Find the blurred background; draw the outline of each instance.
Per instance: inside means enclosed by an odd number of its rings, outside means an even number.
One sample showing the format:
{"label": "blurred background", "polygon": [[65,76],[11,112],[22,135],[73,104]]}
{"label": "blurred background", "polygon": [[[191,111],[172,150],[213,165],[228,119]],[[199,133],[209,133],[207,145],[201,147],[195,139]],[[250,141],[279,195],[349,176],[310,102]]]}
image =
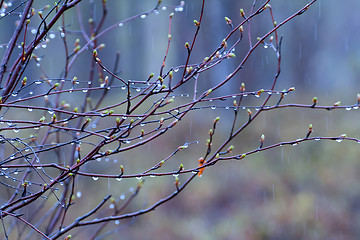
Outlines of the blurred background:
{"label": "blurred background", "polygon": [[[360,145],[354,142],[323,141],[307,142],[294,146],[286,146],[248,156],[242,161],[224,161],[205,169],[203,176],[194,180],[179,196],[148,214],[132,219],[109,224],[109,232],[103,234],[100,239],[113,239],[118,235],[123,239],[354,239],[360,236]],[[357,103],[356,96],[360,91],[360,58],[359,37],[360,19],[358,15],[359,1],[319,0],[303,14],[295,18],[279,29],[278,34],[283,37],[281,71],[275,91],[295,87],[296,91],[285,97],[282,103],[312,104],[312,97],[318,97],[320,105],[332,105],[341,99],[341,105],[351,105]],[[192,41],[195,30],[193,19],[199,19],[201,1],[186,1],[182,10],[174,11],[181,1],[164,0],[158,12],[141,17],[112,29],[97,41],[107,46],[98,53],[102,62],[112,70],[116,52],[120,52],[119,76],[127,80],[146,80],[150,73],[159,74],[168,39],[169,13],[174,12],[171,28],[172,38],[165,70],[184,64],[187,56],[184,44]],[[197,159],[206,152],[206,140],[214,118],[221,116],[213,145],[214,149],[227,139],[233,119],[233,111],[222,107],[232,105],[232,98],[226,101],[214,103],[216,110],[206,109],[191,112],[178,126],[164,136],[134,151],[118,154],[88,166],[88,172],[108,173],[122,164],[131,174],[144,171],[187,142],[200,141],[174,156],[166,167],[170,170],[175,169],[182,163],[186,169],[197,167]],[[345,133],[350,137],[360,138],[359,110],[320,110],[296,108],[286,108],[263,112],[240,136],[234,138],[235,153],[242,153],[258,148],[261,134],[266,136],[264,146],[302,138],[306,135],[310,123],[314,127],[313,136],[339,136]],[[199,63],[216,49],[231,30],[223,18],[229,17],[235,26],[241,21],[239,9],[243,8],[247,16],[254,2],[249,0],[207,0],[205,6],[204,17],[190,62]],[[241,71],[213,96],[239,93],[240,83],[245,82],[247,92],[270,88],[277,70],[276,53],[271,49],[260,46],[250,57]],[[41,58],[39,66],[31,62],[26,73],[29,79],[39,79],[44,73],[53,78],[62,77],[65,56],[59,29],[53,29],[54,38],[49,37],[47,44],[35,53]],[[86,199],[88,206],[95,206],[107,193],[123,201],[134,189],[137,179],[119,181],[108,179],[93,180],[85,178],[78,183],[79,198]],[[145,179],[144,186],[139,195],[132,203],[127,211],[134,211],[151,205],[175,190],[173,176]],[[236,58],[229,59],[199,76],[199,92],[203,92],[221,81],[237,67],[249,49],[249,41],[246,35],[235,49]],[[153,8],[158,1],[151,0],[116,1],[107,0],[108,14],[104,25],[104,29]],[[91,11],[95,11],[95,22],[100,19],[102,12],[100,1],[84,1],[66,14],[65,23],[69,32],[67,39],[72,45],[78,37],[82,46],[86,43],[79,33],[78,18],[82,19],[88,32],[87,24]],[[275,19],[279,24],[309,2],[302,0],[294,1],[272,0],[271,4]],[[269,12],[265,12],[251,20],[251,32],[252,44],[273,27]],[[87,82],[92,53],[90,49],[81,55],[69,72],[69,79],[76,75],[80,81]],[[14,15],[0,21],[1,57],[18,18]],[[180,103],[190,102],[193,95],[193,84],[189,83],[181,89],[186,96],[174,99]],[[122,89],[108,92],[104,106],[118,102],[118,96],[126,96]],[[258,106],[266,98],[245,97],[243,104],[247,106]],[[65,98],[73,107],[85,96],[81,94]],[[246,110],[240,113],[238,127],[246,121]],[[88,208],[79,205],[72,215],[77,216]],[[78,233],[82,240],[93,231]],[[34,4],[39,8],[49,1],[38,1]],[[182,76],[180,70],[173,78],[178,79]],[[181,182],[186,180],[186,176],[179,176]],[[258,1],[255,8],[259,7],[263,1]],[[247,36],[248,25],[244,25],[245,31]],[[38,120],[38,115],[28,116]],[[89,2],[94,4],[95,8],[91,8]],[[274,97],[272,105],[278,100]],[[22,133],[11,133],[16,136]],[[36,90],[41,91],[41,85]]]}

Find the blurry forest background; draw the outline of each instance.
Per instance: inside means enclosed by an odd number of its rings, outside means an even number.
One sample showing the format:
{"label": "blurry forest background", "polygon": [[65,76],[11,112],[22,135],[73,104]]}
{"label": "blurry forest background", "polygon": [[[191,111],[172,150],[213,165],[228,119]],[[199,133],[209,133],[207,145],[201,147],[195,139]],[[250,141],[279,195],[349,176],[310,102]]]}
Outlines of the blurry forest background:
{"label": "blurry forest background", "polygon": [[[176,198],[148,214],[120,223],[117,229],[122,239],[335,239],[354,239],[360,235],[360,166],[359,145],[353,142],[313,141],[289,147],[278,148],[249,156],[243,161],[220,162],[213,167],[206,168],[202,177],[195,180]],[[318,97],[320,105],[331,105],[340,100],[342,105],[353,105],[360,90],[360,19],[359,15],[360,1],[319,0],[307,12],[291,21],[279,30],[279,35],[283,36],[281,72],[276,90],[280,90],[295,87],[296,91],[286,97],[282,103],[311,104],[312,98]],[[120,52],[120,76],[125,79],[146,80],[151,72],[158,73],[166,50],[168,29],[168,16],[173,10],[169,8],[129,22],[100,38],[99,43],[105,43],[106,47],[98,53],[106,66],[113,66],[116,51]],[[332,111],[295,108],[288,108],[265,112],[251,124],[249,128],[232,143],[237,151],[244,152],[258,147],[260,134],[266,135],[265,145],[305,137],[309,124],[314,126],[313,136],[338,136],[345,133],[352,137],[360,137],[359,111],[342,109]],[[146,162],[156,162],[168,155],[186,142],[200,141],[175,157],[173,167],[183,163],[186,169],[197,164],[197,160],[206,149],[205,142],[214,117],[221,116],[215,139],[215,145],[227,138],[234,111],[218,108],[213,111],[209,109],[195,111],[188,116],[170,133],[142,147],[142,151],[133,151],[111,157],[95,168],[92,172],[113,168],[115,158],[124,165],[125,169],[147,169]],[[250,11],[253,0],[207,0],[204,18],[190,63],[200,62],[219,45],[230,29],[224,20],[225,15],[237,24],[240,20],[239,9],[243,8],[246,14]],[[223,94],[237,92],[242,81],[246,84],[246,90],[270,89],[278,60],[273,49],[258,48],[234,80],[228,85]],[[174,14],[171,31],[172,39],[166,67],[182,65],[186,58],[184,43],[192,40],[194,29],[193,20],[199,17],[201,1],[185,1],[184,10]],[[64,52],[58,29],[53,29],[56,36],[48,42],[46,48],[38,50],[37,55],[42,57],[40,68],[32,62],[26,73],[27,79],[38,79],[42,73],[38,69],[43,68],[50,77],[61,77],[64,61]],[[127,196],[136,179],[118,182],[100,179],[84,184],[81,198],[88,198],[89,204],[98,202],[107,192]],[[105,27],[142,12],[152,9],[158,1],[144,0],[122,1],[108,0],[109,13],[105,23]],[[173,176],[145,179],[144,188],[131,207],[135,210],[153,202],[173,187]],[[238,64],[248,49],[248,41],[244,40],[234,52],[238,57],[228,60],[204,74],[200,92],[204,91],[226,77]],[[308,1],[275,0],[270,2],[273,8],[275,20],[280,22],[305,5]],[[66,23],[71,30],[78,30],[78,13],[86,23],[91,12],[87,0],[66,14]],[[77,60],[76,66],[71,69],[69,77],[75,75],[86,82],[92,52],[90,50]],[[271,26],[270,14],[261,14],[252,21],[253,42]],[[10,16],[0,22],[0,44],[7,43],[15,27],[16,16]],[[124,94],[121,89],[117,91],[111,91],[103,105],[114,103],[118,94]],[[259,99],[247,97],[244,104],[256,106],[261,103]],[[179,1],[163,0],[163,5],[177,6]],[[96,14],[100,16],[101,8],[97,1],[89,1],[95,3]],[[53,4],[53,1],[36,1],[35,5]],[[75,94],[70,102],[75,107],[78,101]],[[73,42],[79,35],[73,34],[68,42]],[[183,90],[190,93],[191,88]],[[42,116],[32,116],[37,119]]]}

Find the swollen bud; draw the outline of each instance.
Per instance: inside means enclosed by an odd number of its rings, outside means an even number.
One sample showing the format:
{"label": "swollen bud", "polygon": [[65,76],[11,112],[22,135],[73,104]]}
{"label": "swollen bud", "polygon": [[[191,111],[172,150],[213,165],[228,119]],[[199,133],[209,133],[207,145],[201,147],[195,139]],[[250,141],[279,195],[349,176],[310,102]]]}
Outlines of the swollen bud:
{"label": "swollen bud", "polygon": [[240,15],[243,17],[245,17],[245,14],[243,9],[240,9]]}
{"label": "swollen bud", "polygon": [[226,17],[225,16],[225,20],[228,25],[232,25],[232,20],[230,18]]}
{"label": "swollen bud", "polygon": [[318,102],[318,98],[316,97],[315,96],[312,100],[313,104],[314,107]]}
{"label": "swollen bud", "polygon": [[334,103],[334,106],[339,106],[341,102],[342,101],[336,101],[338,102]]}

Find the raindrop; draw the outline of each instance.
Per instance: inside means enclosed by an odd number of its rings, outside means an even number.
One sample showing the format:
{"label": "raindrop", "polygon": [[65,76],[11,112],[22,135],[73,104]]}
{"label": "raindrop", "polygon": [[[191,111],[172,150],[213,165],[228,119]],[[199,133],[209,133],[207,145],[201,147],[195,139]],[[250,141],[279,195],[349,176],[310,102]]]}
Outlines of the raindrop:
{"label": "raindrop", "polygon": [[243,94],[243,97],[247,97],[249,95],[247,94]]}
{"label": "raindrop", "polygon": [[52,33],[48,36],[52,39],[53,39],[57,36],[53,33]]}
{"label": "raindrop", "polygon": [[120,221],[118,220],[116,220],[114,221],[115,225],[119,225]]}
{"label": "raindrop", "polygon": [[180,175],[178,174],[173,174],[174,177],[178,177]]}
{"label": "raindrop", "polygon": [[180,70],[177,68],[173,70],[175,71],[173,72],[178,72]]}
{"label": "raindrop", "polygon": [[18,171],[14,171],[14,175],[17,175],[19,172]]}
{"label": "raindrop", "polygon": [[125,199],[125,195],[123,193],[120,197],[121,200],[124,200]]}
{"label": "raindrop", "polygon": [[17,133],[20,131],[18,128],[13,129],[14,132]]}
{"label": "raindrop", "polygon": [[136,177],[137,180],[141,180],[143,178],[141,177]]}
{"label": "raindrop", "polygon": [[124,90],[127,88],[124,86],[122,86],[121,89]]}
{"label": "raindrop", "polygon": [[121,27],[124,25],[123,22],[120,22],[118,26]]}
{"label": "raindrop", "polygon": [[36,34],[37,32],[37,30],[36,29],[32,29],[31,32],[32,34]]}
{"label": "raindrop", "polygon": [[258,111],[261,109],[259,107],[255,107],[255,110]]}
{"label": "raindrop", "polygon": [[140,17],[140,18],[145,19],[146,18],[146,14],[142,14]]}
{"label": "raindrop", "polygon": [[122,116],[122,119],[126,120],[128,118],[126,116]]}
{"label": "raindrop", "polygon": [[268,45],[265,44],[264,47],[266,50],[268,47]]}
{"label": "raindrop", "polygon": [[157,16],[159,13],[159,11],[155,10],[154,11],[154,12]]}
{"label": "raindrop", "polygon": [[44,44],[40,47],[45,48],[48,46],[45,44]]}
{"label": "raindrop", "polygon": [[167,8],[166,6],[163,6],[162,9],[163,10],[165,11]]}
{"label": "raindrop", "polygon": [[260,96],[261,95],[255,94],[255,97],[259,98]]}
{"label": "raindrop", "polygon": [[296,143],[293,143],[292,146],[297,146],[298,145],[297,141]]}
{"label": "raindrop", "polygon": [[341,142],[344,140],[342,138],[338,138],[337,140],[336,138],[336,142],[340,143]]}
{"label": "raindrop", "polygon": [[77,198],[81,198],[82,194],[79,190],[76,194]]}
{"label": "raindrop", "polygon": [[140,92],[141,89],[140,88],[136,88],[136,91],[139,92]]}
{"label": "raindrop", "polygon": [[353,109],[357,110],[359,107],[360,106],[354,106]]}
{"label": "raindrop", "polygon": [[149,176],[152,178],[156,177],[156,175],[153,175],[153,174]]}
{"label": "raindrop", "polygon": [[268,95],[272,95],[272,91],[271,93],[269,90]]}
{"label": "raindrop", "polygon": [[65,37],[65,33],[63,32],[61,32],[60,35],[63,39]]}
{"label": "raindrop", "polygon": [[130,140],[126,140],[125,143],[126,144],[130,144],[132,142]]}
{"label": "raindrop", "polygon": [[36,66],[39,67],[40,67],[40,63],[37,63]]}
{"label": "raindrop", "polygon": [[141,123],[140,126],[142,126],[142,127],[146,125],[143,123]]}
{"label": "raindrop", "polygon": [[96,181],[100,178],[93,176],[95,177],[92,177],[93,180]]}
{"label": "raindrop", "polygon": [[54,114],[54,111],[51,109],[49,109],[48,112],[50,115]]}
{"label": "raindrop", "polygon": [[100,162],[102,159],[103,158],[97,158],[96,161]]}
{"label": "raindrop", "polygon": [[225,109],[228,110],[229,108],[229,106],[226,106]]}
{"label": "raindrop", "polygon": [[233,95],[232,98],[236,98],[236,95]]}
{"label": "raindrop", "polygon": [[12,93],[11,95],[14,97],[18,96],[17,95],[17,93]]}
{"label": "raindrop", "polygon": [[216,106],[211,106],[211,109],[214,110],[216,109]]}
{"label": "raindrop", "polygon": [[119,183],[122,179],[123,178],[116,178],[116,179]]}
{"label": "raindrop", "polygon": [[81,91],[85,93],[89,91],[87,89],[83,89],[83,90]]}
{"label": "raindrop", "polygon": [[129,190],[129,192],[134,192],[134,188],[132,187],[130,187]]}
{"label": "raindrop", "polygon": [[2,170],[6,171],[8,168],[2,168]]}
{"label": "raindrop", "polygon": [[34,82],[36,83],[35,84],[39,85],[40,83],[41,85],[42,81],[38,80]]}

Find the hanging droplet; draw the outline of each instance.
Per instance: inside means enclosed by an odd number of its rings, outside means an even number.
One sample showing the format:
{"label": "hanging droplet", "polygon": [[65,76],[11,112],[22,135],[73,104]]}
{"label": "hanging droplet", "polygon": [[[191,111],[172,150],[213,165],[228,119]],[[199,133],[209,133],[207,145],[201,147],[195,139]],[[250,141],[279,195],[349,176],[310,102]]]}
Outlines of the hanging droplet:
{"label": "hanging droplet", "polygon": [[95,181],[96,181],[100,178],[94,176],[91,178]]}

